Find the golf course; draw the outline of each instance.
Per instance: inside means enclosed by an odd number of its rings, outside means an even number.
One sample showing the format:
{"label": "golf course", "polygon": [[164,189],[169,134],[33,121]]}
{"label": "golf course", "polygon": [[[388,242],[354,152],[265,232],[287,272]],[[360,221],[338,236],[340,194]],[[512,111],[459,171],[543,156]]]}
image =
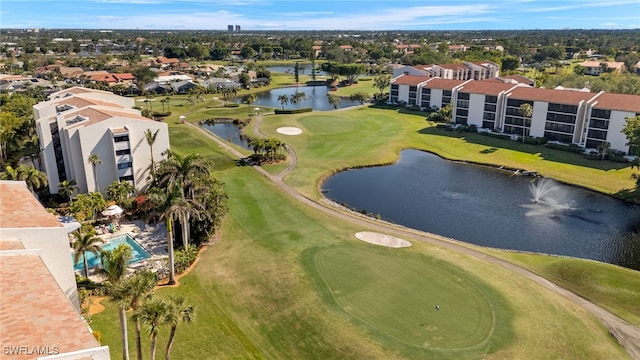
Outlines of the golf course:
{"label": "golf course", "polygon": [[[425,121],[423,115],[367,106],[345,110],[274,116],[265,108],[258,125],[245,128],[246,135],[277,137],[295,152],[295,165],[288,162],[258,168],[241,164],[238,158],[252,154],[200,129],[195,122],[214,117],[247,118],[248,107],[224,108],[216,98],[192,105],[176,95],[171,101],[172,115],[165,120],[169,125],[172,150],[182,154],[199,153],[214,163],[215,176],[224,182],[230,209],[212,244],[202,251],[196,265],[173,287],[159,287],[155,293],[161,297],[182,295],[196,310],[194,321],[178,325],[172,355],[174,359],[623,359],[632,358],[589,307],[582,306],[578,298],[631,324],[637,330],[640,322],[640,272],[591,261],[487,249],[388,224],[327,205],[318,188],[325,178],[340,170],[395,162],[401,149],[411,148],[433,152],[448,159],[531,170],[546,176],[609,194],[621,193],[634,187],[629,165],[587,160],[576,154],[467,133],[446,132]],[[103,345],[109,345],[113,359],[119,357],[122,348],[117,303],[104,298],[105,310],[91,316],[90,328],[100,332]],[[411,243],[408,247],[384,247],[359,240],[355,234],[365,231],[391,234]],[[158,335],[159,349],[165,346],[170,330],[163,326]],[[300,134],[288,135],[277,131],[282,127],[302,129]],[[144,355],[148,354],[149,336],[143,338]],[[133,333],[129,331],[129,349],[135,349]],[[181,124],[177,117],[184,115],[191,124]],[[567,289],[576,297],[564,296]]]}

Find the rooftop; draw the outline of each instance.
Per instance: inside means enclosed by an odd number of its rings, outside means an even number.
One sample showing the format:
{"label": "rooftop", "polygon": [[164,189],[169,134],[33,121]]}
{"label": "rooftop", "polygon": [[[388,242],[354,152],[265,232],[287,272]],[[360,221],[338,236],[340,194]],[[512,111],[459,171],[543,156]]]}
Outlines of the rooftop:
{"label": "rooftop", "polygon": [[451,90],[455,87],[464,83],[466,81],[460,80],[456,80],[437,78],[431,78],[424,87],[427,88],[433,88],[447,90]]}
{"label": "rooftop", "polygon": [[508,90],[517,86],[517,84],[500,82],[499,80],[491,79],[490,80],[476,81],[472,81],[465,84],[461,87],[460,92],[480,94],[497,96],[501,92]]}
{"label": "rooftop", "polygon": [[427,81],[429,78],[423,76],[401,75],[396,78],[392,80],[392,83],[396,85],[402,85],[417,86],[422,83]]}
{"label": "rooftop", "polygon": [[53,214],[48,213],[45,209],[31,193],[28,189],[25,182],[21,181],[3,181],[0,181],[0,222],[0,229],[5,228],[38,228],[59,227],[63,226]]}
{"label": "rooftop", "polygon": [[525,87],[518,87],[513,90],[509,96],[510,98],[514,98],[526,100],[539,101],[553,103],[577,105],[582,101],[587,101],[595,97],[597,94],[591,93],[567,90],[561,90],[537,88]]}
{"label": "rooftop", "polygon": [[626,111],[634,113],[640,113],[640,95],[618,94],[603,93],[598,96],[594,102],[594,108],[616,110]]}
{"label": "rooftop", "polygon": [[[60,288],[42,260],[38,254],[39,250],[15,250],[11,251],[0,251],[0,285],[2,292],[0,299],[0,343],[13,346],[28,346],[30,351],[34,346],[40,351],[44,351],[43,356],[95,348],[99,346],[88,327]],[[34,359],[34,354],[24,350],[20,354],[12,355],[10,359]]]}

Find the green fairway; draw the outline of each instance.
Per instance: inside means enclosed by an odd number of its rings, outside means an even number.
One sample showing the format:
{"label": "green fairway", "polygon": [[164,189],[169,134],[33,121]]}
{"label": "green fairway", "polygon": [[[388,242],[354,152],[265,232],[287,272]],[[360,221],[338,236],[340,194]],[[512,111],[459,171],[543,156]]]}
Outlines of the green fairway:
{"label": "green fairway", "polygon": [[[237,165],[236,161],[198,130],[176,123],[179,114],[187,114],[189,120],[218,116],[242,116],[243,109],[215,109],[205,103],[176,108],[169,120],[172,149],[182,153],[198,152],[215,162],[215,175],[225,183],[230,212],[223,222],[218,242],[203,252],[192,272],[180,279],[180,287],[158,289],[157,296],[181,295],[197,307],[194,322],[178,326],[172,359],[569,359],[623,359],[628,357],[597,319],[581,307],[505,267],[495,265],[483,259],[415,240],[411,248],[395,249],[372,246],[354,239],[355,232],[371,230],[301,204],[250,167]],[[316,186],[322,177],[344,167],[394,161],[400,148],[440,149],[446,154],[484,158],[495,162],[528,159],[544,166],[547,160],[503,146],[490,157],[479,152],[488,146],[476,140],[422,132],[426,124],[421,116],[401,114],[394,111],[365,108],[356,110],[264,117],[263,131],[270,136],[277,136],[296,149],[299,160],[296,170],[285,180],[303,192],[319,196]],[[91,328],[102,332],[103,345],[109,345],[113,359],[121,357],[117,303],[106,301],[107,309],[92,318]],[[296,126],[303,129],[303,135],[287,136],[274,132],[279,126]],[[158,340],[158,359],[165,347],[169,329],[162,327]],[[549,278],[567,271],[549,265]],[[598,169],[602,180],[616,171]],[[132,324],[129,328],[130,350],[134,349]],[[143,340],[146,358],[149,341],[146,331]],[[582,174],[582,167],[570,165],[575,173]],[[595,270],[616,276],[604,268],[590,267]],[[621,298],[621,292],[609,292]]]}
{"label": "green fairway", "polygon": [[[357,244],[357,246],[334,246],[320,250],[314,255],[315,264],[328,292],[342,310],[370,328],[371,332],[384,338],[386,342],[399,342],[413,347],[443,349],[467,348],[481,344],[491,335],[495,318],[490,302],[479,289],[487,287],[466,273],[445,262],[424,256],[417,256],[408,251]],[[508,324],[499,324],[502,328]]]}

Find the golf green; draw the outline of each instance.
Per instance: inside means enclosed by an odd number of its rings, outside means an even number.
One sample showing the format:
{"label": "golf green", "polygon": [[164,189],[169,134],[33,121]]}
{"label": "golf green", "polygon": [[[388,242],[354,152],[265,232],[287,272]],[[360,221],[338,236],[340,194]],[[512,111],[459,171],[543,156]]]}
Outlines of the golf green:
{"label": "golf green", "polygon": [[339,308],[367,327],[368,331],[393,342],[397,341],[413,347],[436,349],[458,349],[482,345],[492,334],[495,315],[489,301],[479,288],[478,280],[461,270],[443,261],[420,254],[414,254],[398,249],[381,248],[369,245],[340,245],[324,248],[316,252],[314,262],[327,292]]}

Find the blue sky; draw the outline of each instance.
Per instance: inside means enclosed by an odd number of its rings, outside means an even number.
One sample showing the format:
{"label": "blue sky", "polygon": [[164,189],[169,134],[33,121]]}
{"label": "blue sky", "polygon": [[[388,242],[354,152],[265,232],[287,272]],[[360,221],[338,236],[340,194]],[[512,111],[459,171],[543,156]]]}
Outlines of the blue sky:
{"label": "blue sky", "polygon": [[239,25],[245,30],[419,30],[554,29],[576,28],[587,29],[640,29],[640,0],[447,0],[418,1],[378,0],[284,0],[48,0],[0,0],[0,28],[37,28],[106,29],[184,29],[225,30],[228,24]]}

